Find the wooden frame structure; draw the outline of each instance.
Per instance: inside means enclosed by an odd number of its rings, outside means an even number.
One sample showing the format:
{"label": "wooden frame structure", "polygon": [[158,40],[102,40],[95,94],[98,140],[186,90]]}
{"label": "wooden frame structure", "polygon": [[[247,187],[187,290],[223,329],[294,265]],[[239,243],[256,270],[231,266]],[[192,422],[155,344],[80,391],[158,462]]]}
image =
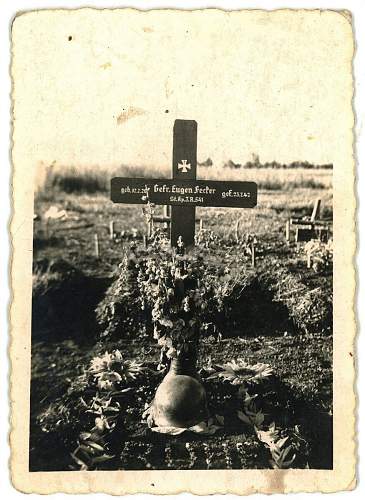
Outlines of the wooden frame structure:
{"label": "wooden frame structure", "polygon": [[319,198],[315,201],[311,216],[299,218],[291,217],[286,224],[285,234],[287,242],[291,242],[291,229],[294,225],[295,231],[295,241],[296,243],[313,239],[317,239],[326,242],[332,229],[332,221],[328,220],[320,219],[321,200]]}

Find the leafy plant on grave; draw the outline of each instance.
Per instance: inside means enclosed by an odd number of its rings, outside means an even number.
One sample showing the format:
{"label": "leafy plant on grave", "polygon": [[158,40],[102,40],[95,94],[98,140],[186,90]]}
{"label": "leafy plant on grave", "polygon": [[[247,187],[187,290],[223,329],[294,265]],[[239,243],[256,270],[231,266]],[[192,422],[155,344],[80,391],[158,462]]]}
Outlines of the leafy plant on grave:
{"label": "leafy plant on grave", "polygon": [[294,461],[296,456],[291,445],[287,445],[288,436],[281,438],[280,439],[278,431],[275,428],[275,424],[273,421],[270,425],[268,430],[256,430],[256,434],[259,439],[269,450],[272,457],[270,461],[270,465],[275,469],[285,469],[290,468]]}
{"label": "leafy plant on grave", "polygon": [[332,328],[333,310],[333,293],[331,280],[323,285],[315,288],[311,288],[298,276],[283,268],[279,262],[273,260],[270,271],[265,273],[260,276],[260,280],[264,285],[273,295],[273,300],[286,306],[289,315],[298,330],[306,333],[327,332],[331,332]]}
{"label": "leafy plant on grave", "polygon": [[103,355],[94,357],[91,361],[90,366],[88,371],[92,376],[99,390],[114,391],[121,390],[129,381],[134,381],[143,370],[142,364],[134,360],[126,360],[118,349],[110,353],[106,351]]}
{"label": "leafy plant on grave", "polygon": [[120,407],[111,405],[109,399],[95,398],[93,402],[98,404],[100,409],[100,415],[95,418],[95,425],[88,431],[80,432],[77,441],[77,446],[70,455],[74,463],[69,467],[74,470],[95,470],[101,464],[114,458],[114,455],[110,454],[106,440],[108,434],[110,434],[116,425],[117,415],[114,411],[119,412]]}
{"label": "leafy plant on grave", "polygon": [[230,305],[242,291],[251,281],[251,275],[244,267],[230,266],[230,262],[223,264],[209,261],[208,255],[198,249],[192,250],[187,255],[163,245],[157,240],[149,249],[149,255],[140,259],[137,265],[139,271],[137,278],[139,292],[140,308],[150,316],[153,327],[153,336],[158,342],[163,352],[169,359],[173,356],[188,350],[188,346],[192,345],[194,349],[201,339],[213,334],[217,336],[220,332],[220,323],[229,316]]}
{"label": "leafy plant on grave", "polygon": [[292,465],[297,455],[293,451],[293,446],[287,444],[288,440],[288,436],[283,437],[276,427],[275,422],[272,422],[266,430],[264,428],[265,415],[257,406],[255,402],[257,395],[250,395],[242,386],[241,390],[241,394],[243,401],[243,408],[237,414],[238,418],[246,424],[252,427],[259,441],[263,443],[265,447],[269,450],[271,457],[269,462],[272,468],[277,469],[287,469]]}
{"label": "leafy plant on grave", "polygon": [[218,244],[219,244],[219,239],[217,235],[214,231],[202,228],[200,228],[194,237],[195,243],[199,247],[208,249],[208,248],[212,249],[213,248]]}
{"label": "leafy plant on grave", "polygon": [[204,312],[206,305],[206,298],[203,296],[209,293],[200,282],[203,278],[203,267],[200,261],[195,262],[188,257],[179,255],[175,252],[157,252],[140,262],[137,280],[141,309],[151,311],[154,335],[165,354],[170,359],[188,350],[190,345],[197,343],[198,337],[202,322],[198,311]]}
{"label": "leafy plant on grave", "polygon": [[[183,250],[183,243],[180,238],[177,250],[168,248],[161,239],[154,238],[145,254],[133,260],[133,265],[128,267],[124,262],[122,269],[124,275],[117,279],[118,283],[132,282],[129,272],[137,284],[137,292],[133,296],[133,301],[138,300],[141,311],[139,318],[143,318],[146,325],[152,325],[153,335],[161,349],[161,367],[169,368],[169,372],[157,392],[151,407],[151,419],[159,427],[171,427],[190,428],[202,422],[207,416],[206,396],[205,391],[198,380],[196,369],[197,354],[201,338],[213,334],[219,335],[219,322],[229,311],[229,305],[237,289],[242,290],[248,281],[245,271],[237,272],[237,268],[231,270],[227,264],[223,266],[206,261],[203,255],[198,250],[185,254]],[[115,306],[123,301],[123,287],[113,289],[116,295],[103,304],[113,311],[110,324],[118,320]],[[166,393],[172,394],[166,399]]]}
{"label": "leafy plant on grave", "polygon": [[37,421],[44,434],[56,433],[65,440],[66,447],[77,446],[71,454],[74,465],[70,468],[78,468],[82,470],[91,470],[97,468],[101,464],[113,458],[109,448],[110,435],[114,432],[121,413],[125,407],[127,401],[131,399],[130,393],[134,393],[146,369],[141,363],[125,358],[119,350],[114,350],[93,357],[88,365],[80,376],[71,381],[68,389],[64,395],[52,404],[38,416]]}
{"label": "leafy plant on grave", "polygon": [[[229,328],[231,312],[241,294],[252,282],[253,274],[251,269],[247,270],[243,263],[237,263],[234,257],[228,258],[221,262],[211,257],[210,252],[197,248],[185,255],[172,250],[163,231],[155,230],[151,238],[147,249],[137,249],[132,247],[125,251],[125,255],[117,270],[115,280],[106,292],[105,296],[96,309],[96,317],[101,331],[100,336],[104,339],[134,338],[140,336],[153,335],[157,327],[162,329],[162,325],[158,325],[154,320],[154,315],[162,303],[161,296],[156,304],[148,287],[152,282],[154,287],[158,286],[158,277],[153,269],[158,267],[166,268],[168,262],[171,267],[173,258],[178,264],[178,268],[183,261],[189,275],[189,280],[182,279],[183,283],[191,283],[192,279],[196,281],[196,291],[188,290],[184,308],[191,307],[194,293],[197,301],[197,315],[200,319],[198,328],[201,336],[219,336],[222,330]],[[146,283],[146,287],[137,286],[139,277]],[[175,285],[171,282],[167,284],[167,288]]]}
{"label": "leafy plant on grave", "polygon": [[266,416],[256,402],[258,394],[251,394],[247,391],[249,387],[255,387],[271,378],[273,374],[273,370],[269,365],[262,363],[258,363],[251,365],[241,359],[239,359],[219,365],[212,366],[208,368],[209,375],[207,380],[215,379],[224,381],[239,387],[237,395],[242,402],[241,407],[237,412],[237,417],[252,429],[258,440],[269,450],[271,457],[269,461],[271,467],[280,469],[289,468],[293,463],[296,457],[293,444],[288,445],[289,436],[285,436],[276,426],[275,422],[271,423],[268,428],[265,428],[265,420]]}
{"label": "leafy plant on grave", "polygon": [[207,418],[206,394],[198,379],[196,368],[197,354],[200,339],[207,334],[207,323],[212,321],[217,310],[223,308],[226,294],[229,295],[227,282],[222,283],[220,279],[204,261],[202,256],[194,252],[187,254],[178,253],[182,246],[181,240],[177,251],[159,248],[147,258],[139,262],[139,272],[137,280],[140,293],[141,308],[150,310],[154,329],[154,336],[161,348],[161,363],[165,366],[169,365],[169,371],[156,393],[150,409],[149,421],[158,427],[181,428],[191,428]]}
{"label": "leafy plant on grave", "polygon": [[305,244],[303,249],[306,255],[310,254],[311,266],[315,272],[320,272],[332,268],[333,262],[333,243],[331,239],[327,242],[322,242],[319,240],[310,240]]}
{"label": "leafy plant on grave", "polygon": [[105,293],[105,297],[98,305],[96,309],[96,319],[101,330],[100,337],[104,339],[113,339],[128,338],[143,335],[152,327],[149,321],[150,315],[148,310],[142,310],[140,306],[139,292],[136,286],[136,282],[138,274],[138,259],[131,248],[129,254],[126,253],[118,267],[116,279]]}

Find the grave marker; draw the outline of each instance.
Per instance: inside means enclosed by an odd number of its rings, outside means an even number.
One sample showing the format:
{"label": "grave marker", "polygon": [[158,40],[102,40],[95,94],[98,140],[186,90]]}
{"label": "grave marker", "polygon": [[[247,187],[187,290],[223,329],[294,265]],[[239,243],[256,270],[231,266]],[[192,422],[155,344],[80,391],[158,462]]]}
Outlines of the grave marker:
{"label": "grave marker", "polygon": [[321,199],[318,198],[315,202],[310,218],[308,217],[292,217],[287,221],[285,231],[286,239],[290,244],[290,232],[291,226],[295,226],[295,243],[306,241],[313,239],[318,239],[321,241],[327,241],[332,223],[332,220],[320,220],[320,215]]}
{"label": "grave marker", "polygon": [[195,227],[196,220],[195,211],[195,206],[245,208],[253,208],[257,203],[257,186],[255,182],[232,181],[196,180],[197,166],[197,123],[192,120],[176,120],[174,125],[173,138],[173,148],[172,179],[161,179],[127,178],[118,177],[111,179],[111,200],[116,203],[136,204],[151,203],[171,206],[171,216],[163,216],[163,222],[170,221],[171,246],[176,246],[179,237],[181,236],[185,246],[189,247],[194,245]]}
{"label": "grave marker", "polygon": [[[193,120],[176,120],[174,124],[173,135],[173,156],[172,175],[173,179],[186,181],[196,179],[197,162],[197,122]],[[171,206],[171,218],[170,231],[171,245],[176,247],[180,235],[186,247],[194,245],[195,225],[195,206]]]}
{"label": "grave marker", "polygon": [[99,248],[99,242],[98,235],[96,232],[94,235],[95,257],[96,256],[98,259],[100,255]]}

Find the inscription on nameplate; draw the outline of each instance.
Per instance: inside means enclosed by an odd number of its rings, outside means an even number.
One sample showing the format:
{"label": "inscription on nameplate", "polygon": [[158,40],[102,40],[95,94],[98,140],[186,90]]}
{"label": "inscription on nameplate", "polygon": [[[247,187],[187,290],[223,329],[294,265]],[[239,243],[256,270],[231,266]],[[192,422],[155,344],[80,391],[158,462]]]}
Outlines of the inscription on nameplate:
{"label": "inscription on nameplate", "polygon": [[190,180],[130,178],[120,178],[118,177],[111,180],[111,197],[112,201],[118,203],[143,204],[149,201],[154,204],[165,205],[192,206],[219,207],[244,208],[251,208],[257,205],[257,184],[253,182],[233,181]]}

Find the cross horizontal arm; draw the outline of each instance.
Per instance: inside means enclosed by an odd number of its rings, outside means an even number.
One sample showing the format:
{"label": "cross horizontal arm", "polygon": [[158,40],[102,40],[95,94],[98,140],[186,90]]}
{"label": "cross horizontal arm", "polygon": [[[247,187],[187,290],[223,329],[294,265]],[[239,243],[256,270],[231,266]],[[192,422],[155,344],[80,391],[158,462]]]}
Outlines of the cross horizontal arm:
{"label": "cross horizontal arm", "polygon": [[123,178],[119,177],[111,179],[111,198],[114,203],[141,204],[149,202],[162,205],[198,206],[215,207],[251,208],[257,205],[257,184],[253,182],[237,181],[186,180],[174,179],[156,179],[134,178]]}

